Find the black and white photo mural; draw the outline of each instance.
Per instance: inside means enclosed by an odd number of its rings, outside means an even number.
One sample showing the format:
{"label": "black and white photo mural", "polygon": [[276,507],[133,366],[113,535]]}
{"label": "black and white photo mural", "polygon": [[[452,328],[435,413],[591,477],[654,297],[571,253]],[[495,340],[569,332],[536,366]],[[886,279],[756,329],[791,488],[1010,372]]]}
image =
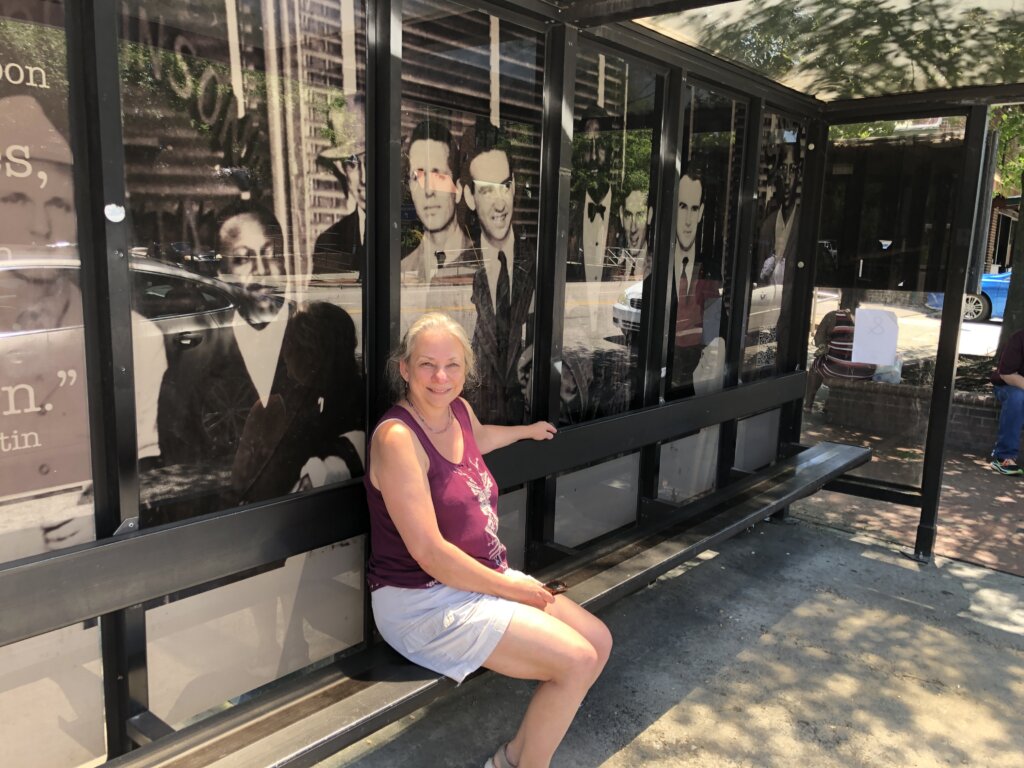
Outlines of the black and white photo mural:
{"label": "black and white photo mural", "polygon": [[[714,392],[723,388],[725,369],[725,330],[728,326],[727,285],[731,282],[739,191],[742,164],[739,152],[747,127],[747,104],[700,85],[687,85],[682,118],[684,143],[682,171],[678,184],[669,285],[667,294],[670,329],[666,353],[665,399],[675,399]],[[698,433],[662,445],[659,475],[659,496],[676,503],[714,489],[719,426],[703,428]]]}
{"label": "black and white photo mural", "polygon": [[654,214],[651,202],[652,154],[656,109],[657,75],[643,67],[581,46],[577,65],[573,130],[573,167],[570,186],[565,305],[561,359],[555,362],[561,384],[559,423],[570,424],[622,412],[635,405],[640,389],[638,348],[643,281],[650,272],[649,233]]}
{"label": "black and white photo mural", "polygon": [[777,368],[778,342],[780,331],[789,319],[785,309],[797,265],[795,254],[798,240],[803,166],[806,144],[806,128],[803,123],[773,112],[765,112],[762,121],[762,148],[759,163],[758,206],[758,226],[753,252],[751,279],[753,286],[746,330],[741,378],[747,381],[775,374]]}
{"label": "black and white photo mural", "polygon": [[[364,0],[218,0],[197,4],[129,0],[121,4],[119,56],[132,291],[135,395],[139,422],[139,526],[144,528],[249,503],[269,500],[359,478],[364,468],[365,392],[362,352],[364,274],[366,265],[366,25]],[[357,538],[274,563],[227,584],[205,585],[199,594],[174,594],[145,607],[149,710],[176,728],[263,684],[344,650],[363,640],[363,543]]]}
{"label": "black and white photo mural", "polygon": [[401,327],[403,331],[422,311],[444,311],[465,327],[477,359],[477,379],[464,393],[483,423],[518,424],[530,420],[534,297],[536,279],[543,60],[542,36],[493,16],[442,3],[407,2],[403,6],[402,195]]}
{"label": "black and white photo mural", "polygon": [[270,13],[274,6],[254,0],[223,0],[198,13],[191,8],[133,0],[122,5],[120,60],[126,171],[134,289],[137,405],[156,402],[155,435],[140,444],[140,480],[144,526],[342,481],[362,474],[364,443],[364,390],[361,357],[362,276],[365,264],[365,11],[361,0],[339,0]]}

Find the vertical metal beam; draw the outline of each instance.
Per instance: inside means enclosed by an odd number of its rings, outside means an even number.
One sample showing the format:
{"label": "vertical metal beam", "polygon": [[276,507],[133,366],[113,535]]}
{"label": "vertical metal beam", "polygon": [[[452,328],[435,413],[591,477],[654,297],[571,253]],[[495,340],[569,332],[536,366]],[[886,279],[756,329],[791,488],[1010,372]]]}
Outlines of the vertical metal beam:
{"label": "vertical metal beam", "polygon": [[367,113],[375,129],[367,131],[367,226],[367,265],[364,292],[364,357],[369,387],[367,422],[368,432],[390,405],[386,374],[388,356],[399,340],[401,300],[400,285],[401,239],[401,183],[402,0],[380,0],[367,3]]}
{"label": "vertical metal beam", "polygon": [[[82,289],[96,532],[97,538],[111,537],[123,519],[138,515],[139,495],[131,324],[131,288],[128,261],[128,230],[125,218],[124,162],[118,57],[118,4],[111,0],[98,0],[92,3],[67,3],[69,102]],[[134,713],[130,698],[123,613],[100,617],[108,755],[114,757],[131,748],[125,722]],[[140,650],[144,669],[145,644]]]}
{"label": "vertical metal beam", "polygon": [[[366,410],[367,441],[377,421],[391,404],[387,370],[388,357],[399,341],[401,303],[400,272],[401,252],[401,191],[402,187],[401,150],[402,0],[371,0],[367,5],[366,132],[368,178],[367,182],[366,263],[363,288],[364,346],[364,367],[367,385]],[[363,642],[370,642],[374,629],[369,589],[364,589],[364,615]],[[370,553],[370,541],[366,536],[366,558]]]}
{"label": "vertical metal beam", "polygon": [[988,107],[976,105],[970,108],[967,118],[964,155],[952,230],[936,364],[925,449],[922,486],[922,511],[915,542],[914,558],[921,562],[930,562],[937,532],[937,516],[942,484],[946,435],[952,406],[963,301],[973,236],[984,161],[988,116]]}
{"label": "vertical metal beam", "polygon": [[[535,329],[531,401],[534,418],[557,422],[560,403],[560,376],[551,363],[561,358],[564,317],[566,254],[568,238],[570,185],[572,169],[572,139],[578,33],[575,28],[560,25],[552,28],[546,35],[545,44],[541,163],[541,200],[539,221],[537,279],[535,303]],[[550,477],[530,483],[527,488],[526,564],[530,570],[543,566],[543,544],[552,540],[554,535],[555,478]]]}
{"label": "vertical metal beam", "polygon": [[[798,235],[798,258],[790,291],[790,299],[783,308],[783,312],[789,312],[787,333],[780,337],[779,372],[785,373],[803,369],[807,358],[808,336],[814,299],[818,231],[823,199],[828,138],[828,129],[824,121],[814,120],[809,125],[803,166],[804,170],[801,188],[801,220]],[[780,444],[799,441],[802,415],[801,402],[793,402],[782,406],[779,435]]]}
{"label": "vertical metal beam", "polygon": [[[657,166],[651,176],[655,183],[652,187],[649,204],[654,210],[651,244],[651,274],[645,281],[643,290],[640,337],[640,364],[643,372],[642,406],[656,405],[662,392],[663,352],[668,331],[667,300],[670,268],[674,243],[678,185],[681,169],[683,78],[681,69],[673,68],[661,80],[659,95],[661,122],[659,131],[655,138],[657,153]],[[641,451],[638,508],[642,515],[644,498],[657,498],[660,447],[648,446]]]}
{"label": "vertical metal beam", "polygon": [[[728,295],[729,306],[726,352],[725,388],[738,385],[744,351],[746,323],[750,300],[751,286],[750,276],[753,257],[753,245],[756,227],[758,168],[761,149],[761,126],[764,110],[764,99],[752,97],[748,106],[747,129],[743,138],[742,159],[742,178],[739,191],[739,213],[734,241],[736,245],[731,273],[732,277]],[[719,488],[728,484],[735,457],[736,439],[736,421],[721,423],[719,445],[717,479]]]}

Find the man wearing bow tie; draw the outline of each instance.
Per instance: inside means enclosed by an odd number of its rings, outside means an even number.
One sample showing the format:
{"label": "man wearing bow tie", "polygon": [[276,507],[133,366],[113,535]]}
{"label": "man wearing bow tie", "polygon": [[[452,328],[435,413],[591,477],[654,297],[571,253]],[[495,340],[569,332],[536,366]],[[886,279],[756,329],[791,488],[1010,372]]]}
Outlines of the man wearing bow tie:
{"label": "man wearing bow tie", "polygon": [[[715,302],[720,307],[721,284],[701,258],[699,232],[704,213],[705,182],[691,170],[681,177],[678,190],[678,206],[676,224],[676,240],[673,252],[671,307],[674,329],[674,343],[671,349],[670,370],[672,387],[677,397],[693,394],[693,375],[703,350],[706,320],[713,320]],[[716,337],[720,329],[708,327],[708,332]]]}
{"label": "man wearing bow tie", "polygon": [[462,136],[461,178],[465,203],[479,221],[479,240],[474,243],[480,266],[474,273],[471,300],[478,313],[472,337],[472,346],[477,356],[478,386],[467,394],[482,423],[511,424],[526,423],[526,403],[520,373],[528,340],[527,325],[532,307],[535,277],[535,247],[523,237],[517,237],[513,224],[516,186],[509,152],[511,145],[506,133],[483,119]]}
{"label": "man wearing bow tie", "polygon": [[587,118],[574,150],[574,187],[570,202],[571,223],[568,240],[566,281],[573,282],[599,283],[611,278],[614,271],[608,258],[608,246],[619,239],[612,205],[613,193],[609,179],[611,132],[603,129],[599,118]]}
{"label": "man wearing bow tie", "polygon": [[457,220],[456,207],[462,196],[462,186],[457,176],[458,149],[448,128],[436,120],[427,119],[417,125],[410,136],[407,181],[415,209],[423,228],[422,239],[415,249],[402,259],[401,268],[404,281],[430,284],[441,270],[460,261],[473,244]]}

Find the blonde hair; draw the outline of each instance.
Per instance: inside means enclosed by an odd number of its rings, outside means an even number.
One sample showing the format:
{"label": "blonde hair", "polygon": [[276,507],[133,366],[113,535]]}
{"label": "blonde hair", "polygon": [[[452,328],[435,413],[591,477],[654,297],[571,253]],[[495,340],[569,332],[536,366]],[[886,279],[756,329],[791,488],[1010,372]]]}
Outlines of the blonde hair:
{"label": "blonde hair", "polygon": [[387,365],[387,378],[395,400],[404,397],[407,391],[407,383],[401,376],[400,364],[403,362],[408,366],[410,362],[412,350],[420,334],[428,330],[441,330],[451,335],[462,347],[465,361],[466,387],[470,387],[476,380],[475,355],[465,329],[448,315],[440,312],[430,312],[422,315],[414,321],[403,336],[398,346],[389,357]]}

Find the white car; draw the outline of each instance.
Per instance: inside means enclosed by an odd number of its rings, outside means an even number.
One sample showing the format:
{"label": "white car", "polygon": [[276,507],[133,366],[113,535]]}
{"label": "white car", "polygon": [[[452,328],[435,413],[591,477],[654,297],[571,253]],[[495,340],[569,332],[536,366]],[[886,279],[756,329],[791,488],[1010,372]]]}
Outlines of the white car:
{"label": "white car", "polygon": [[[750,313],[747,330],[748,334],[773,328],[777,325],[781,311],[783,286],[779,285],[754,286],[751,294]],[[612,308],[613,323],[625,334],[639,332],[642,303],[643,281],[630,284],[622,293]]]}

